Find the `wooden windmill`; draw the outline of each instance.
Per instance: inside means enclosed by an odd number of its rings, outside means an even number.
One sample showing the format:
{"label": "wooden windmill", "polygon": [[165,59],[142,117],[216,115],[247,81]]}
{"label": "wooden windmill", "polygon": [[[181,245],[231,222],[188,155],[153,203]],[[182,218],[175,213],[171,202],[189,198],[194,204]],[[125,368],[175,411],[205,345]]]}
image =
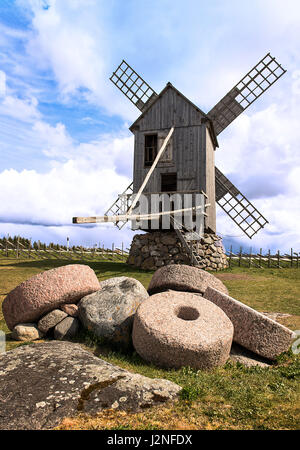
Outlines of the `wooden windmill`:
{"label": "wooden windmill", "polygon": [[[135,137],[134,156],[133,181],[106,212],[103,217],[73,217],[73,223],[103,222],[112,221],[120,228],[129,220],[134,220],[132,199],[142,193],[146,195],[157,193],[205,193],[209,206],[205,215],[205,231],[216,233],[216,202],[250,239],[269,222],[226,176],[214,164],[214,150],[219,147],[217,137],[226,127],[246,109],[287,71],[268,53],[206,114],[189,100],[169,82],[158,95],[139,74],[123,60],[110,79],[141,112],[139,116],[130,128]],[[142,229],[147,230],[147,221]],[[162,210],[162,214],[171,212]]]}

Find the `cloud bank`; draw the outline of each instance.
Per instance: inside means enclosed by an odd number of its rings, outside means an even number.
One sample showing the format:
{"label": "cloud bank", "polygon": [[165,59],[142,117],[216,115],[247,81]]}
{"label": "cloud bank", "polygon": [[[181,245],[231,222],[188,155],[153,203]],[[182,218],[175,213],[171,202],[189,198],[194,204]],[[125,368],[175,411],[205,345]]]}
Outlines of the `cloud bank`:
{"label": "cloud bank", "polygon": [[[300,248],[300,236],[298,224],[300,220],[299,155],[300,80],[299,31],[300,7],[298,1],[288,0],[284,3],[274,0],[243,2],[243,10],[232,0],[225,3],[214,1],[208,3],[192,0],[185,4],[175,1],[139,2],[135,0],[108,2],[90,0],[38,1],[17,0],[8,20],[0,22],[0,50],[3,63],[0,69],[0,233],[4,234],[13,229],[46,237],[46,232],[64,241],[63,235],[73,233],[73,238],[87,243],[89,233],[102,235],[104,229],[99,226],[90,229],[70,225],[72,215],[101,215],[131,181],[133,158],[133,137],[127,130],[129,123],[137,118],[139,111],[109,82],[109,76],[123,58],[127,59],[158,93],[169,80],[201,108],[207,112],[269,49],[289,72],[219,136],[220,149],[216,151],[216,164],[256,206],[271,223],[250,242],[224,213],[218,209],[217,230],[232,244],[277,249]],[[117,240],[121,233],[113,228],[104,233],[108,240]],[[122,235],[130,237],[132,233],[126,228]]]}

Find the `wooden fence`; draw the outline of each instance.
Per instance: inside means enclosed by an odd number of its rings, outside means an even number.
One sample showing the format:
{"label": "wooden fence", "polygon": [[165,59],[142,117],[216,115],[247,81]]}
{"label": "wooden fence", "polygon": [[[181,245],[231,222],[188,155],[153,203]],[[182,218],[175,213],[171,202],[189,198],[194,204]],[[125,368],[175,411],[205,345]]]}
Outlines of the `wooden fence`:
{"label": "wooden fence", "polygon": [[[123,242],[120,249],[112,243],[111,248],[105,248],[105,246],[96,245],[90,248],[81,246],[67,249],[62,246],[58,246],[58,248],[42,248],[38,242],[38,248],[33,248],[31,244],[26,247],[19,240],[16,244],[5,238],[5,243],[0,243],[0,258],[23,259],[63,259],[73,261],[78,260],[85,261],[100,260],[125,262],[129,255],[129,249],[124,247]],[[249,253],[243,252],[242,246],[237,253],[233,252],[232,245],[229,251],[225,251],[228,258],[229,267],[280,268],[284,268],[288,267],[295,268],[300,268],[300,252],[295,252],[292,248],[288,254],[278,251],[272,254],[270,250],[263,253],[261,248],[259,253],[252,253],[251,248]]]}
{"label": "wooden fence", "polygon": [[30,243],[27,248],[19,240],[16,244],[7,239],[6,239],[4,244],[0,244],[0,258],[23,259],[64,259],[72,261],[79,260],[83,261],[96,260],[117,261],[121,262],[126,260],[129,254],[129,248],[124,248],[124,244],[122,243],[121,248],[117,248],[113,243],[111,247],[106,249],[104,245],[101,247],[96,245],[90,248],[81,246],[79,247],[66,249],[60,245],[58,248],[42,248],[38,243],[38,248],[33,248]]}
{"label": "wooden fence", "polygon": [[244,253],[241,246],[239,252],[235,253],[232,250],[232,245],[230,250],[226,252],[227,258],[228,256],[229,267],[236,267],[234,266],[243,267],[268,268],[284,268],[288,267],[295,268],[300,268],[300,252],[296,252],[291,248],[290,253],[284,253],[279,250],[275,253],[273,253],[269,250],[263,254],[262,249],[261,248],[259,253],[252,253],[251,248],[249,253]]}

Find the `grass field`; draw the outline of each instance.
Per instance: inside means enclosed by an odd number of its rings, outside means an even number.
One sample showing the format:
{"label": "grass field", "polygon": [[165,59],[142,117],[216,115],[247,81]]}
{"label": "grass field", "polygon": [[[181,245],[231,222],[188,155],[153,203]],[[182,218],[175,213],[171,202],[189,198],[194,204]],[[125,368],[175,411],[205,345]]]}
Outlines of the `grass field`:
{"label": "grass field", "polygon": [[[131,414],[109,410],[94,416],[81,415],[63,420],[58,429],[222,429],[299,429],[300,421],[300,356],[294,355],[290,352],[279,357],[277,362],[270,368],[245,368],[239,364],[227,363],[224,367],[208,372],[183,368],[179,370],[163,370],[147,364],[134,352],[126,353],[101,343],[88,334],[81,334],[80,343],[99,357],[128,370],[152,377],[167,378],[183,387],[179,400],[175,403],[149,409],[139,413]],[[282,318],[281,323],[294,330],[300,330],[300,269],[253,269],[236,267],[216,274],[229,289],[230,295],[260,311],[288,313],[292,316]],[[9,291],[29,277],[42,271],[70,263],[70,261],[48,260],[37,261],[0,259],[0,304]],[[115,276],[127,275],[136,278],[147,288],[153,272],[137,270],[123,263],[111,262],[88,262],[88,265],[94,270],[100,280]],[[21,343],[11,340],[9,331],[0,311],[0,329],[7,334],[7,350],[17,347]]]}

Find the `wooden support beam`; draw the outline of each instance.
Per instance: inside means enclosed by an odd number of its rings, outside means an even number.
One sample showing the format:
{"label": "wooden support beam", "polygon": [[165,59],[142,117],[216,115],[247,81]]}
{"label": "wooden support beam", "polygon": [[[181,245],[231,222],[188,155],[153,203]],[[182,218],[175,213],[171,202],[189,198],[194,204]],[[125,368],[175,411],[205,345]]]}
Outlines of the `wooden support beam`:
{"label": "wooden support beam", "polygon": [[174,131],[174,127],[172,127],[169,132],[153,163],[146,176],[136,196],[133,201],[131,206],[127,212],[128,215],[130,215],[132,211],[139,199],[145,187],[148,182],[150,177],[154,170],[159,160],[164,152],[169,141]]}
{"label": "wooden support beam", "polygon": [[[84,217],[73,217],[73,224],[97,223],[103,223],[112,222],[114,223],[119,221],[138,220],[148,220],[158,218],[159,216],[179,213],[181,212],[192,211],[203,207],[201,206],[197,206],[195,207],[187,208],[170,211],[156,213],[148,214],[129,215],[129,214],[124,215],[106,216]],[[204,209],[210,206],[210,203],[204,205]],[[206,215],[206,214],[203,210],[203,214]]]}

